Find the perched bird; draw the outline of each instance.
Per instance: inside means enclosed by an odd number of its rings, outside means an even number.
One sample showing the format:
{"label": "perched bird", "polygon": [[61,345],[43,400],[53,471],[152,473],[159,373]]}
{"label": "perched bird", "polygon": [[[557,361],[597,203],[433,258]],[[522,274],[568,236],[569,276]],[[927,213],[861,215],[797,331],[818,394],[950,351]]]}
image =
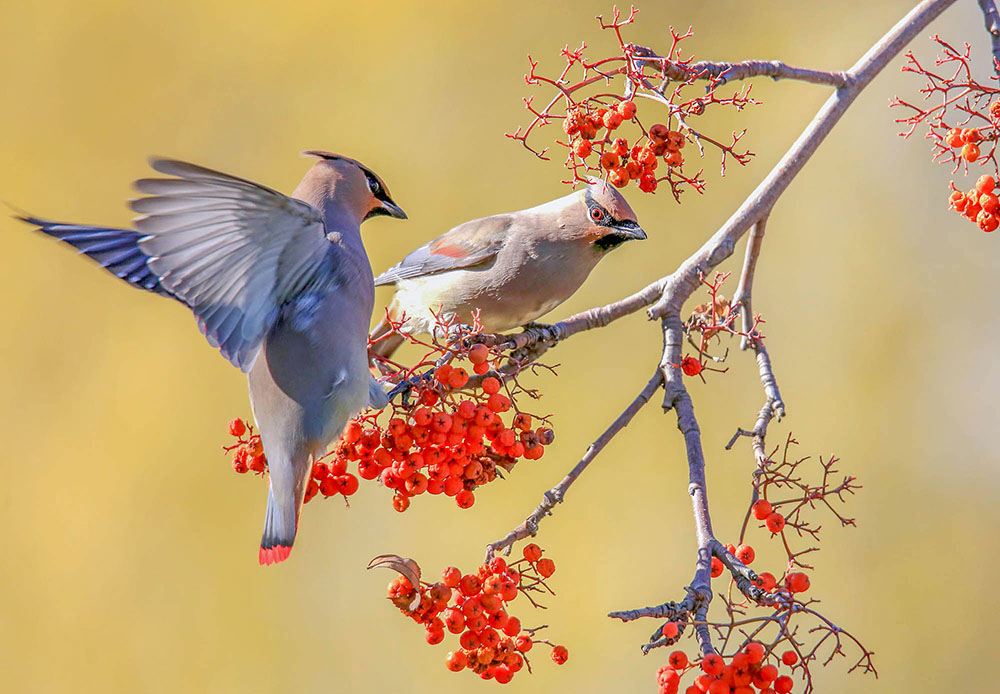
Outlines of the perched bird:
{"label": "perched bird", "polygon": [[147,195],[129,203],[140,215],[133,230],[62,224],[31,217],[22,218],[45,233],[72,245],[130,284],[177,300],[193,311],[204,337],[233,364],[248,374],[250,401],[269,466],[269,495],[259,557],[261,565],[286,560],[296,535],[300,511],[313,462],[342,431],[349,420],[370,403],[381,408],[388,401],[368,369],[367,335],[374,303],[373,273],[360,236],[361,223],[379,214],[404,219],[406,214],[393,202],[382,179],[354,159],[320,151],[308,151],[318,158],[290,197],[256,183],[188,163],[163,158],[150,161],[154,170],[171,177],[136,180],[135,189]]}
{"label": "perched bird", "polygon": [[601,258],[626,241],[646,239],[632,209],[618,191],[600,181],[592,180],[585,188],[548,203],[521,211],[491,216],[461,224],[406,256],[403,260],[376,278],[375,286],[394,285],[397,289],[386,316],[371,334],[374,354],[389,358],[405,338],[393,331],[392,323],[407,317],[403,330],[411,334],[432,333],[436,324],[434,312],[444,317],[458,316],[462,322],[470,324],[476,309],[483,329],[495,333],[527,324],[560,305],[580,287]]}

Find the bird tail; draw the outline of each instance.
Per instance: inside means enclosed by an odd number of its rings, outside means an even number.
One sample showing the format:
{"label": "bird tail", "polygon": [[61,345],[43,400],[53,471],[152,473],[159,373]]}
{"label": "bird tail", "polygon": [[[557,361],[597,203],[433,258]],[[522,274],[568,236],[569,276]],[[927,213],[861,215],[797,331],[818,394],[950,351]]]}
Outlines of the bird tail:
{"label": "bird tail", "polygon": [[278,465],[278,456],[274,456],[274,461],[269,464],[269,490],[265,521],[259,552],[259,563],[264,566],[281,562],[288,558],[295,540],[306,488],[314,462],[314,455],[304,453],[293,456],[287,465]]}
{"label": "bird tail", "polygon": [[59,223],[30,216],[18,216],[21,220],[38,228],[41,232],[72,245],[82,253],[90,257],[110,272],[133,286],[166,296],[173,296],[161,284],[158,276],[153,273],[148,265],[149,257],[139,247],[138,243],[143,236],[137,232],[130,230]]}
{"label": "bird tail", "polygon": [[301,500],[296,504],[283,504],[277,501],[273,488],[269,490],[264,529],[259,552],[259,563],[264,566],[281,562],[288,558],[297,532],[297,507],[301,505]]}
{"label": "bird tail", "polygon": [[397,349],[405,342],[405,338],[401,334],[397,333],[393,334],[393,327],[387,316],[382,318],[381,322],[374,328],[369,337],[370,347],[370,351],[375,355],[384,358],[391,358]]}

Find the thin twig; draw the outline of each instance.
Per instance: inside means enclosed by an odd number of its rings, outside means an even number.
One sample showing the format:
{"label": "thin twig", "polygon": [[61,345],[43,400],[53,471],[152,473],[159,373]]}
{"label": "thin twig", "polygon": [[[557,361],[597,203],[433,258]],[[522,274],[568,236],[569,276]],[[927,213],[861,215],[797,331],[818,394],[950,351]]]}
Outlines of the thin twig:
{"label": "thin twig", "polygon": [[992,52],[994,59],[994,69],[1000,73],[1000,14],[998,12],[995,0],[978,0],[979,5],[983,13],[986,31],[991,35],[992,48]]}
{"label": "thin twig", "polygon": [[512,545],[517,541],[536,534],[541,520],[551,512],[555,505],[562,502],[568,489],[612,439],[631,422],[634,417],[650,399],[663,382],[662,372],[658,369],[643,389],[632,402],[601,435],[589,447],[581,459],[560,483],[545,493],[542,501],[523,523],[518,526],[500,540],[487,545],[486,561],[491,560],[496,552],[500,550],[509,555]]}

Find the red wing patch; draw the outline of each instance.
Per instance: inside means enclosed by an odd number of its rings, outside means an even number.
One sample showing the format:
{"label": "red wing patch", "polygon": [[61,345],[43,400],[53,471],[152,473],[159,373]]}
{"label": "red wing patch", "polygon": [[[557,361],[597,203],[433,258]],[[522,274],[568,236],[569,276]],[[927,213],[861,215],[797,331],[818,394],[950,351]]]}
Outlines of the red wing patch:
{"label": "red wing patch", "polygon": [[435,255],[441,255],[457,259],[466,257],[467,253],[465,249],[459,246],[443,244],[431,248],[431,253]]}

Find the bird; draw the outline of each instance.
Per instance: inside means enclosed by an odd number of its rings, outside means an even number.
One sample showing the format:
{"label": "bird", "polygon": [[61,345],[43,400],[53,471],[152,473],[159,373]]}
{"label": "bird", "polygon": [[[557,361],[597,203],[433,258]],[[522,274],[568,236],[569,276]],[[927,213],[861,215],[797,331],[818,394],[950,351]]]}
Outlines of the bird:
{"label": "bird", "polygon": [[619,192],[601,180],[590,179],[584,187],[563,197],[529,209],[490,216],[461,224],[417,249],[375,279],[375,286],[394,285],[396,292],[381,321],[370,335],[372,355],[387,360],[406,339],[394,326],[406,319],[400,330],[410,334],[433,334],[437,325],[454,317],[471,326],[476,310],[483,331],[500,332],[529,324],[567,300],[583,283],[600,260],[627,241],[647,239],[631,207]]}
{"label": "bird", "polygon": [[65,224],[25,215],[20,218],[44,233],[68,243],[132,286],[174,299],[192,310],[207,341],[247,376],[251,408],[268,462],[269,484],[264,527],[258,557],[263,566],[286,560],[296,537],[306,486],[314,461],[343,430],[350,419],[369,405],[380,408],[389,402],[368,368],[367,339],[374,303],[373,273],[360,234],[361,223],[378,215],[407,219],[379,176],[355,159],[312,149],[304,154],[317,158],[290,197],[255,182],[179,160],[152,158],[149,165],[165,177],[143,178],[133,184],[143,196],[129,202],[138,216],[132,229]]}

